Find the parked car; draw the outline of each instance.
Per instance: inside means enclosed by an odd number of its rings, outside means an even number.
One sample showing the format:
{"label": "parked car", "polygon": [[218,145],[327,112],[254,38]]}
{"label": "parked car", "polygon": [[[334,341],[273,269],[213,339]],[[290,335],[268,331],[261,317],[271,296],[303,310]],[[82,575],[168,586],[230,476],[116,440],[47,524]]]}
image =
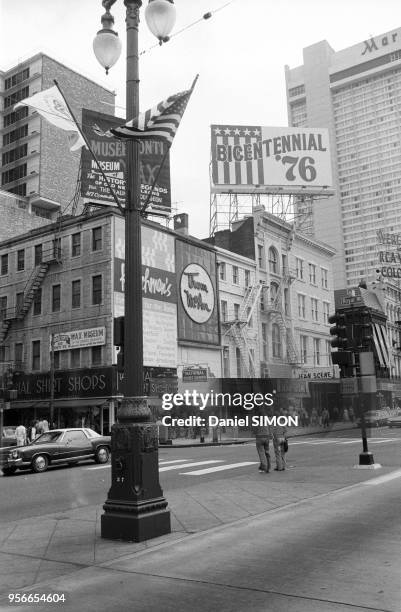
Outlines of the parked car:
{"label": "parked car", "polygon": [[107,463],[110,457],[111,441],[110,436],[103,436],[88,428],[68,428],[51,430],[41,435],[30,444],[18,447],[10,451],[3,464],[2,470],[4,475],[11,475],[18,469],[30,468],[35,472],[43,472],[47,470],[48,466],[63,463],[73,465],[83,460],[92,459],[97,463]]}
{"label": "parked car", "polygon": [[398,412],[398,413],[392,416],[387,419],[387,424],[390,428],[395,427],[401,427],[401,411]]}
{"label": "parked car", "polygon": [[0,447],[3,447],[16,446],[17,443],[15,429],[16,431],[16,426],[4,426],[3,429],[3,433],[2,437],[0,441]]}

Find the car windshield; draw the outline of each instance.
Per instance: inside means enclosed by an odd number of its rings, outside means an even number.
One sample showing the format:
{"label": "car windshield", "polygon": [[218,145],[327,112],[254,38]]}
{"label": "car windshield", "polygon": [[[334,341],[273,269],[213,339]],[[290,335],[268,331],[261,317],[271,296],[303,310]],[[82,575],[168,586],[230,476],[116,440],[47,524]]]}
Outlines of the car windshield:
{"label": "car windshield", "polygon": [[89,438],[100,437],[101,437],[101,435],[95,431],[89,428],[85,428],[85,432]]}
{"label": "car windshield", "polygon": [[62,432],[58,431],[49,431],[42,434],[37,438],[35,440],[32,444],[39,444],[55,442],[61,438]]}

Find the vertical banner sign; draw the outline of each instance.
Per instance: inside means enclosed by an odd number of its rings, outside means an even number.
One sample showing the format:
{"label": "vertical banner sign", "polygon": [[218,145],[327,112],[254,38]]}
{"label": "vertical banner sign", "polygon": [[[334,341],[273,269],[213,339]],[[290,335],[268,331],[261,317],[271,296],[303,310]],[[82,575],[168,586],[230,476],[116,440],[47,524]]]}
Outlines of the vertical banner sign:
{"label": "vertical banner sign", "polygon": [[330,194],[332,185],[331,163],[328,130],[319,128],[314,129],[282,127],[211,125],[212,192],[219,193],[230,191],[245,193],[257,190],[265,193],[268,189],[279,188],[284,193],[314,193],[324,191]]}
{"label": "vertical banner sign", "polygon": [[[83,109],[82,114],[82,127],[92,149],[100,163],[102,168],[123,206],[125,205],[125,181],[124,176],[126,165],[126,146],[125,142],[120,141],[111,134],[110,128],[118,126],[126,120],[101,113]],[[82,147],[81,197],[94,202],[116,204],[105,181],[98,167],[89,150]],[[161,141],[144,140],[139,142],[140,160],[141,194],[141,204],[145,204],[166,151],[166,144]],[[167,214],[171,213],[170,166],[169,154],[167,154],[149,202],[148,209],[153,209]]]}
{"label": "vertical banner sign", "polygon": [[[142,225],[142,285],[143,307],[143,334],[144,366],[155,367],[176,368],[177,364],[177,293],[175,269],[174,237],[168,233]],[[125,263],[124,262],[125,237],[124,230],[124,220],[120,218],[115,218],[114,294],[114,317],[124,316]]]}

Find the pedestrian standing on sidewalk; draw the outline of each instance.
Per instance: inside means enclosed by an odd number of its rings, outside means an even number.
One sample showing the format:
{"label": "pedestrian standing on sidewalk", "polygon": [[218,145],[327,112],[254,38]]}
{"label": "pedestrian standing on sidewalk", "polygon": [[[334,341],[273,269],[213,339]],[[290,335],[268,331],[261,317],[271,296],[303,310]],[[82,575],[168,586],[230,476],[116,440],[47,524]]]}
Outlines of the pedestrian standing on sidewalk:
{"label": "pedestrian standing on sidewalk", "polygon": [[17,442],[17,446],[23,446],[26,444],[27,438],[27,434],[25,426],[21,423],[15,430]]}
{"label": "pedestrian standing on sidewalk", "polygon": [[273,445],[275,456],[276,467],[274,469],[277,471],[284,471],[286,466],[285,455],[286,429],[285,426],[275,425],[270,427],[272,433]]}
{"label": "pedestrian standing on sidewalk", "polygon": [[252,431],[256,441],[256,450],[257,450],[260,462],[259,469],[259,473],[269,473],[270,469],[270,464],[269,443],[270,433],[269,426],[260,425],[252,427]]}

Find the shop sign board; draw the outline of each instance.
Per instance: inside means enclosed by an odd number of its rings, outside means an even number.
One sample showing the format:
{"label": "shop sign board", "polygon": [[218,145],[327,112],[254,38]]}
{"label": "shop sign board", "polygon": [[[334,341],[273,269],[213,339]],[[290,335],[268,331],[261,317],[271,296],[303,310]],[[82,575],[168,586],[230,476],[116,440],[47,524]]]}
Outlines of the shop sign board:
{"label": "shop sign board", "polygon": [[236,193],[273,192],[278,190],[282,193],[333,193],[330,150],[328,130],[324,128],[246,126],[232,125],[211,125],[212,191],[216,193],[232,192]]}
{"label": "shop sign board", "polygon": [[[103,345],[106,343],[106,327],[95,327],[97,328],[92,328],[59,333],[54,334],[54,338],[53,342],[55,351],[59,351]],[[51,339],[50,341],[50,351],[51,349]]]}
{"label": "shop sign board", "polygon": [[[93,368],[63,371],[56,371],[54,377],[54,396],[56,399],[65,398],[85,398],[108,397],[112,395],[112,367],[105,367],[103,368]],[[45,373],[31,374],[21,374],[17,377],[15,386],[18,394],[18,400],[29,400],[50,399],[51,381],[50,372]]]}
{"label": "shop sign board", "polygon": [[[83,108],[82,114],[83,130],[100,164],[103,171],[122,205],[125,206],[125,179],[124,175],[126,167],[126,144],[112,136],[110,128],[120,126],[126,120]],[[145,204],[160,167],[163,163],[149,202],[149,209],[153,208],[159,212],[171,213],[170,167],[169,156],[164,141],[144,140],[139,142],[141,191],[140,196],[141,204]],[[81,195],[88,200],[116,205],[115,201],[105,180],[90,152],[87,148],[83,147],[82,154]]]}
{"label": "shop sign board", "polygon": [[184,368],[182,371],[182,378],[183,382],[207,382],[207,368],[195,367],[191,368]]}

